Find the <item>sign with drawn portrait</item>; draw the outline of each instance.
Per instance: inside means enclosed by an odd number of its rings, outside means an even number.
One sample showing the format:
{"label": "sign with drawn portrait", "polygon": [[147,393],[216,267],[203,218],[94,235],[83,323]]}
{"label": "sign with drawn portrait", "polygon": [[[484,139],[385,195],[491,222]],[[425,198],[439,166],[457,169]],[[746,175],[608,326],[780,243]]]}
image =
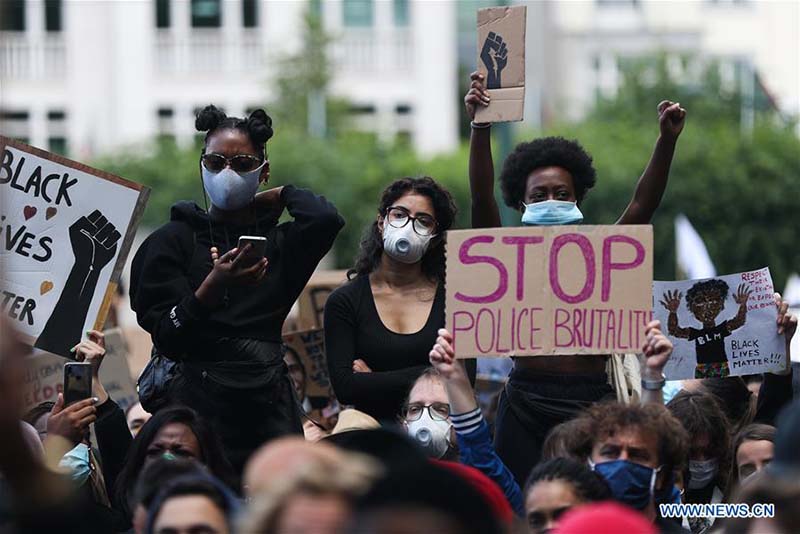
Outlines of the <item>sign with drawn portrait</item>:
{"label": "sign with drawn portrait", "polygon": [[787,367],[785,337],[777,333],[777,309],[774,298],[774,288],[768,267],[758,270],[706,279],[671,282],[653,282],[654,317],[661,321],[663,331],[674,344],[674,351],[665,369],[665,374],[670,380],[721,377],[768,372],[781,372]]}
{"label": "sign with drawn portrait", "polygon": [[605,355],[621,352],[636,352],[643,346],[646,326],[651,316],[652,260],[652,227],[647,225],[623,225],[601,226],[580,225],[576,226],[538,226],[452,231],[447,232],[446,324],[453,336],[455,352],[459,358],[482,357],[592,354]]}
{"label": "sign with drawn portrait", "polygon": [[101,330],[149,193],[148,188],[54,154],[0,136],[0,281],[0,308],[29,343],[41,350],[70,358],[70,349],[80,341],[83,333],[90,329]]}

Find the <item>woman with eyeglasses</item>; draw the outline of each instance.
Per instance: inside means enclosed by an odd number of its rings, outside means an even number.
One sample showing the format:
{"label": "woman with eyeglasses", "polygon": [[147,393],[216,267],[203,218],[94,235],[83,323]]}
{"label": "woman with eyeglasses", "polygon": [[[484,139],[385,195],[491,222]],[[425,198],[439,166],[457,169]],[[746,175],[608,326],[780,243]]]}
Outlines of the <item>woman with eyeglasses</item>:
{"label": "woman with eyeglasses", "polygon": [[[444,234],[454,223],[456,208],[450,193],[429,177],[399,179],[389,185],[382,194],[376,219],[366,230],[355,266],[348,272],[349,282],[332,293],[326,303],[324,317],[326,351],[332,384],[339,401],[369,414],[381,422],[395,423],[404,400],[416,378],[429,366],[428,353],[445,321],[445,265]],[[474,379],[475,363],[471,360],[471,372]]]}
{"label": "woman with eyeglasses", "polygon": [[[135,255],[132,267],[131,302],[140,325],[152,335],[155,351],[180,362],[179,371],[170,384],[166,401],[190,405],[215,428],[235,469],[240,473],[250,453],[272,437],[302,432],[299,407],[283,359],[281,331],[283,322],[320,260],[328,252],[344,223],[332,204],[309,191],[286,185],[257,194],[260,185],[269,180],[269,162],[265,144],[273,136],[272,119],[260,108],[244,119],[228,117],[215,106],[207,106],[197,115],[195,127],[206,134],[204,147],[199,159],[199,176],[210,203],[206,210],[190,202],[179,202],[172,207],[170,221],[150,235]],[[267,239],[264,254],[251,245],[237,246],[242,235]],[[278,220],[285,208],[294,220],[280,224]]]}

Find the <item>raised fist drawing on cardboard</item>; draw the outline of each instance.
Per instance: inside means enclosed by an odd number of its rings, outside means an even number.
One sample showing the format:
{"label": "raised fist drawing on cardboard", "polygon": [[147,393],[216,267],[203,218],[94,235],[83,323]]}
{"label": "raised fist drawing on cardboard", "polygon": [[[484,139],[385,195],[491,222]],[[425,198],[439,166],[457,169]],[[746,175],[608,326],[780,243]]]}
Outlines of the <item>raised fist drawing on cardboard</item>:
{"label": "raised fist drawing on cardboard", "polygon": [[501,72],[506,67],[508,60],[508,49],[502,37],[494,32],[489,32],[481,50],[480,57],[487,69],[487,89],[496,89],[501,87]]}
{"label": "raised fist drawing on cardboard", "polygon": [[116,228],[98,209],[87,216],[83,216],[70,226],[69,231],[70,241],[75,261],[59,299],[43,330],[36,343],[36,347],[66,357],[70,356],[70,349],[81,341],[82,330],[102,270],[116,255],[121,234]]}

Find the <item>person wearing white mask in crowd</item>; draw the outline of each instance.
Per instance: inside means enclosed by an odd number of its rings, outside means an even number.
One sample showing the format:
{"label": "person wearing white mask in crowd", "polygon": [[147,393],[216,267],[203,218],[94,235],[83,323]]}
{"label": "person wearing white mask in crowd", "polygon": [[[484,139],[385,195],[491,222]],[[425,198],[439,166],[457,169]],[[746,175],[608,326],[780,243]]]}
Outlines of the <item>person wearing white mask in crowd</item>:
{"label": "person wearing white mask in crowd", "polygon": [[450,407],[449,398],[442,378],[434,368],[429,368],[424,371],[416,381],[410,391],[401,413],[401,422],[409,436],[417,442],[431,458],[458,461],[458,452],[456,445],[454,428],[450,416]]}
{"label": "person wearing white mask in crowd", "polygon": [[[140,399],[149,413],[170,402],[192,406],[217,432],[233,466],[240,474],[249,455],[263,443],[278,436],[302,432],[300,411],[283,357],[282,328],[287,314],[345,223],[331,203],[309,191],[286,185],[256,194],[260,185],[267,182],[271,174],[266,144],[273,134],[272,120],[261,108],[244,118],[229,117],[215,106],[207,106],[198,113],[194,127],[207,135],[198,162],[198,176],[211,203],[204,209],[191,202],[179,202],[172,207],[170,221],[149,236],[132,259],[131,302],[140,325],[152,335],[155,354],[166,357],[151,359],[151,374],[146,368],[140,381]],[[168,384],[144,381],[153,388],[144,391],[158,391],[145,400],[142,385],[144,377],[173,376]],[[278,224],[284,208],[294,220]],[[252,245],[265,237],[264,253]],[[255,237],[249,244],[237,245],[243,236]],[[159,364],[164,372],[152,371]]]}
{"label": "person wearing white mask in crowd", "polygon": [[[348,272],[349,282],[332,293],[326,303],[324,316],[326,349],[332,385],[340,403],[350,405],[382,422],[395,422],[404,400],[414,381],[429,366],[428,353],[436,338],[438,329],[444,327],[445,275],[444,233],[454,224],[456,208],[450,193],[429,177],[399,179],[389,185],[382,194],[376,219],[366,231],[355,266]],[[473,378],[475,366],[473,359],[469,367]]]}
{"label": "person wearing white mask in crowd", "polygon": [[[687,503],[709,504],[722,502],[727,488],[731,449],[730,444],[730,424],[714,397],[705,392],[691,392],[681,391],[666,405],[670,412],[682,425],[689,435],[689,446],[688,467],[683,474],[684,486],[683,501]],[[712,518],[688,518],[688,524],[694,534],[701,534],[707,531],[713,523]]]}

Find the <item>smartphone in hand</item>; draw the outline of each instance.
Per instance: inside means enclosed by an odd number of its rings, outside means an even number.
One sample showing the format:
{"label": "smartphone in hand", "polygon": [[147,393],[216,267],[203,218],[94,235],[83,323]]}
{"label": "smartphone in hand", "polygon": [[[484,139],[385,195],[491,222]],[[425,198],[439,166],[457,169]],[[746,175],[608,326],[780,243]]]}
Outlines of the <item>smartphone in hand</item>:
{"label": "smartphone in hand", "polygon": [[262,236],[241,236],[238,241],[238,248],[241,252],[248,243],[251,247],[246,253],[245,257],[241,261],[242,266],[252,266],[263,258],[264,258],[266,250],[267,238]]}
{"label": "smartphone in hand", "polygon": [[69,362],[64,365],[64,384],[63,393],[65,406],[92,397],[92,367],[90,363],[86,362]]}

